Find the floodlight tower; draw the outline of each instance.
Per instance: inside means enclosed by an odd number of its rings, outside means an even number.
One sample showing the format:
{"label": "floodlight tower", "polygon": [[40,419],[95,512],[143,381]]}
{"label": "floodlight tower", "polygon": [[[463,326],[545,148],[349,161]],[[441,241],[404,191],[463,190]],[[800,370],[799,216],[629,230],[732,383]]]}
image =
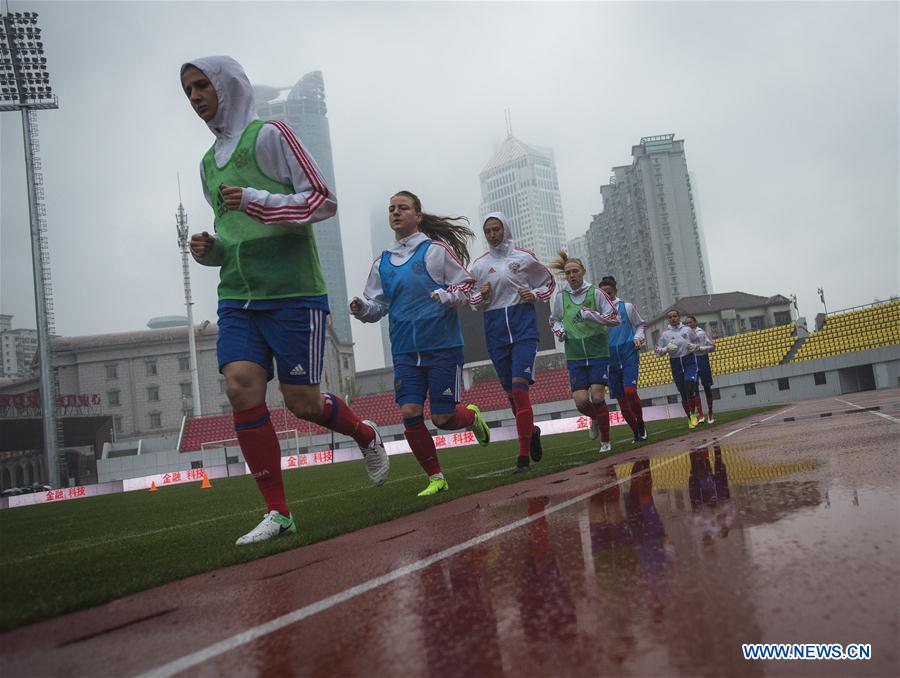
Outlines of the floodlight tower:
{"label": "floodlight tower", "polygon": [[185,303],[187,311],[189,346],[189,359],[194,416],[202,416],[202,407],[200,399],[198,370],[198,366],[192,307],[193,306],[190,283],[189,260],[189,243],[187,217],[181,201],[180,184],[179,178],[179,204],[176,215],[176,225],[179,246],[182,254],[182,267],[184,287]]}
{"label": "floodlight tower", "polygon": [[46,472],[50,484],[58,487],[60,483],[55,394],[49,342],[54,326],[49,254],[46,227],[46,218],[37,129],[36,110],[58,109],[57,97],[52,93],[41,38],[41,30],[37,25],[37,12],[11,13],[7,12],[0,19],[0,111],[20,111],[22,116],[29,209],[39,357],[41,402]]}

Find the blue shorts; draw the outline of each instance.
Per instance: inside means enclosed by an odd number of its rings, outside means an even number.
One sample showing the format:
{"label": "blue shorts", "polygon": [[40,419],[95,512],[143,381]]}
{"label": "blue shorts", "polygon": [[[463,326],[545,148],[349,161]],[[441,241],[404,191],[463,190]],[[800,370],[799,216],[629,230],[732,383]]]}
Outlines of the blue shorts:
{"label": "blue shorts", "polygon": [[218,327],[217,350],[219,372],[229,363],[242,360],[257,363],[267,371],[268,381],[274,377],[273,356],[277,367],[279,381],[288,384],[319,384],[322,376],[326,327],[328,311],[321,308],[298,306],[265,310],[249,310],[220,305],[218,312]]}
{"label": "blue shorts", "polygon": [[586,361],[582,360],[576,361],[567,361],[570,385],[572,391],[587,390],[591,384],[599,384],[606,385],[608,380],[608,358],[594,358]]}
{"label": "blue shorts", "polygon": [[698,373],[698,379],[701,385],[705,387],[713,387],[713,377],[709,357],[704,355],[700,356],[696,357]]}
{"label": "blue shorts", "polygon": [[495,348],[489,352],[490,357],[498,377],[504,390],[508,391],[512,389],[513,379],[517,377],[527,379],[529,384],[534,383],[534,365],[538,344],[538,340],[523,340],[508,345]]}
{"label": "blue shorts", "polygon": [[462,391],[462,367],[464,360],[461,349],[451,349],[437,352],[408,353],[393,355],[395,400],[399,406],[411,403],[423,405],[427,396],[430,402],[430,409],[433,414],[449,414],[454,412]]}
{"label": "blue shorts", "polygon": [[614,367],[610,365],[608,373],[609,379],[610,394],[612,398],[619,399],[625,395],[625,387],[637,387],[639,372],[639,356],[635,353],[632,357],[620,363],[621,367]]}
{"label": "blue shorts", "polygon": [[690,381],[697,381],[697,364],[695,354],[689,354],[682,358],[674,357],[670,358],[670,365],[676,387],[679,393],[684,395],[684,390],[685,382]]}

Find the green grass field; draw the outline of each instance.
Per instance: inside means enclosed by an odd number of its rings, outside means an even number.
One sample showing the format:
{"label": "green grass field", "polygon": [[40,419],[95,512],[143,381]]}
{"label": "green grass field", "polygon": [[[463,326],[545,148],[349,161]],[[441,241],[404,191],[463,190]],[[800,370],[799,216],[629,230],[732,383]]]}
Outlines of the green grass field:
{"label": "green grass field", "polygon": [[[200,490],[199,483],[167,487],[155,493],[139,491],[0,511],[0,631],[98,604],[185,577],[317,542],[425,509],[436,504],[495,487],[597,461],[597,444],[581,432],[545,437],[544,459],[525,475],[512,475],[517,446],[514,441],[442,451],[441,462],[451,490],[428,499],[415,496],[427,480],[412,454],[393,456],[390,480],[379,489],[369,486],[361,461],[285,472],[287,498],[299,525],[298,534],[255,545],[235,547],[233,540],[256,525],[265,510],[251,476],[215,480],[213,489]],[[649,444],[688,433],[684,417],[674,420],[648,423]],[[631,445],[631,435],[626,426],[612,428],[613,453],[607,459],[642,447]],[[728,423],[772,408],[755,408],[717,414],[716,424],[697,429],[717,429]]]}

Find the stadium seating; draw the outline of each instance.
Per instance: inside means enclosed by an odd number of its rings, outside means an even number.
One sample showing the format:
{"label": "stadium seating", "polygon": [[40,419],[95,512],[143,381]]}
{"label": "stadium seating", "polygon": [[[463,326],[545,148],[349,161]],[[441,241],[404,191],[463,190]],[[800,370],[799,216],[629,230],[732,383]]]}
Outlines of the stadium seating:
{"label": "stadium seating", "polygon": [[[714,374],[721,374],[744,371],[778,365],[786,356],[796,341],[796,328],[793,323],[727,337],[715,338],[717,350],[710,354],[710,363]],[[644,388],[670,383],[672,379],[668,356],[656,356],[651,350],[641,354],[639,387]]]}
{"label": "stadium seating", "polygon": [[900,300],[894,300],[859,309],[828,315],[822,329],[809,335],[794,357],[792,361],[804,361],[885,346],[900,344]]}
{"label": "stadium seating", "polygon": [[714,374],[721,374],[751,370],[778,365],[783,361],[797,340],[795,324],[788,324],[742,334],[716,339],[716,351],[710,354],[710,363]]}

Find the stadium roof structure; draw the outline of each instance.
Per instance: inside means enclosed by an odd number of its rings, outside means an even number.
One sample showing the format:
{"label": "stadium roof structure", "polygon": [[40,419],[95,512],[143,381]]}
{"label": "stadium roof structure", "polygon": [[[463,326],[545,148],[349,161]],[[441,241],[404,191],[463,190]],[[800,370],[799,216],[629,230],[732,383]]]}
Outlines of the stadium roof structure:
{"label": "stadium roof structure", "polygon": [[[187,336],[187,325],[179,327],[171,327],[128,332],[70,337],[56,337],[51,340],[53,352],[81,351],[120,346],[129,346],[150,343],[162,343],[185,340]],[[217,326],[209,323],[205,324],[195,325],[195,331],[204,335],[213,337],[217,335]]]}
{"label": "stadium roof structure", "polygon": [[169,315],[151,318],[146,325],[150,329],[159,329],[173,327],[187,326],[188,322],[187,316],[177,315]]}
{"label": "stadium roof structure", "polygon": [[16,394],[29,393],[38,390],[40,386],[40,382],[39,377],[32,375],[15,378],[0,378],[0,394]]}
{"label": "stadium roof structure", "polygon": [[[679,299],[667,308],[675,308],[682,314],[702,314],[717,313],[723,310],[737,310],[762,307],[787,305],[791,303],[791,299],[779,294],[768,297],[736,291],[726,293],[710,294],[686,297]],[[651,325],[665,318],[668,309],[650,321]]]}

